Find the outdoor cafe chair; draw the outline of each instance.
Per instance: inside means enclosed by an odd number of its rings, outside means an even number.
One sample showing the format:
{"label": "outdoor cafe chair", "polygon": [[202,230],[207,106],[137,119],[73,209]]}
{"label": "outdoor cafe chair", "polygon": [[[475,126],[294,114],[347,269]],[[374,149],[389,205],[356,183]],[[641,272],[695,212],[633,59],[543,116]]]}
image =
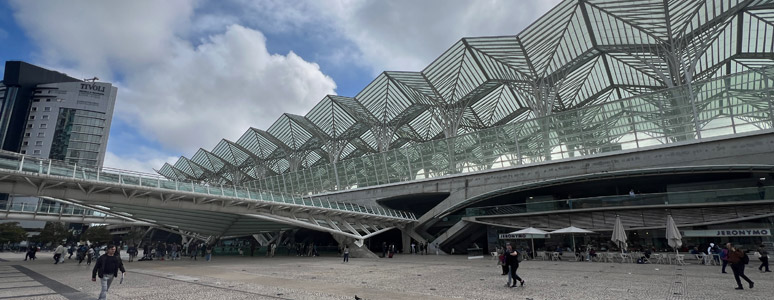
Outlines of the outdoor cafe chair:
{"label": "outdoor cafe chair", "polygon": [[620,253],[621,263],[625,262],[623,261],[629,261],[627,262],[632,263],[632,258],[630,254],[628,253]]}
{"label": "outdoor cafe chair", "polygon": [[559,252],[552,252],[551,255],[551,260],[560,260],[560,257]]}
{"label": "outdoor cafe chair", "polygon": [[685,255],[684,255],[679,254],[675,255],[675,264],[682,265],[686,265],[685,261],[684,260]]}
{"label": "outdoor cafe chair", "polygon": [[659,264],[663,264],[664,262],[664,254],[661,254],[655,253],[650,256],[656,260],[655,263]]}
{"label": "outdoor cafe chair", "polygon": [[702,264],[707,265],[709,265],[711,260],[711,256],[703,253],[698,253],[700,254],[695,254],[695,258]]}

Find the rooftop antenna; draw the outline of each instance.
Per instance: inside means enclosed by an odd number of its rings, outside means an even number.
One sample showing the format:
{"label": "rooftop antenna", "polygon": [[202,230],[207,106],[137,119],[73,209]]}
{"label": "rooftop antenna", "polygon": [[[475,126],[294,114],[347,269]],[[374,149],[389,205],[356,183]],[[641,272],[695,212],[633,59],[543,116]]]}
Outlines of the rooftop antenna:
{"label": "rooftop antenna", "polygon": [[90,78],[82,79],[87,82],[90,81],[93,83],[97,81],[98,79],[99,81],[99,78],[95,76],[96,77]]}

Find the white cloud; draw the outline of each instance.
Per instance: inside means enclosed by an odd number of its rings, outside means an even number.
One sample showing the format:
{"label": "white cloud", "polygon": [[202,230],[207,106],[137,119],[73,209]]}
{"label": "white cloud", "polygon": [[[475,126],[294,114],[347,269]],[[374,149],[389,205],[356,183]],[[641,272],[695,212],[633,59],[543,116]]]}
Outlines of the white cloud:
{"label": "white cloud", "polygon": [[132,89],[125,89],[119,109],[127,120],[136,119],[142,132],[152,132],[163,144],[191,155],[200,147],[210,150],[223,136],[235,141],[249,126],[266,129],[284,112],[303,115],[327,94],[334,94],[335,82],[320,71],[318,65],[307,62],[292,52],[285,55],[272,55],[266,50],[265,39],[261,33],[238,25],[231,25],[223,34],[211,36],[195,48],[181,42],[175,47],[174,54],[165,61],[129,77],[126,84]]}
{"label": "white cloud", "polygon": [[0,28],[0,40],[4,39],[8,37],[8,35],[7,31],[3,30],[4,29]]}
{"label": "white cloud", "polygon": [[[168,150],[190,156],[199,148],[211,149],[221,138],[237,139],[250,126],[265,129],[284,112],[303,115],[327,94],[333,94],[336,86],[333,80],[321,72],[318,65],[307,61],[292,52],[283,55],[271,54],[267,51],[265,38],[260,32],[237,25],[226,26],[229,20],[211,16],[192,16],[196,2],[178,0],[174,1],[105,1],[99,2],[13,1],[16,20],[41,49],[42,64],[58,70],[70,70],[76,77],[80,74],[96,75],[104,80],[114,79],[119,91],[114,116],[134,125],[143,135],[157,141]],[[210,34],[193,45],[185,37]]]}
{"label": "white cloud", "polygon": [[15,20],[26,30],[28,35],[40,46],[42,58],[49,64],[74,66],[83,72],[96,74],[101,78],[113,78],[114,72],[132,71],[166,58],[171,45],[176,41],[175,34],[187,30],[194,5],[192,0],[147,1],[89,1],[85,0],[63,1],[34,1],[12,0]]}
{"label": "white cloud", "polygon": [[411,0],[376,1],[362,1],[340,0],[333,2],[315,2],[322,14],[329,14],[328,19],[333,22],[341,33],[356,44],[360,50],[361,60],[371,67],[373,72],[378,73],[385,70],[412,71],[420,71],[462,37],[510,35],[517,34],[557,4],[560,0],[517,1],[499,0],[478,1],[454,0],[415,1]]}
{"label": "white cloud", "polygon": [[175,162],[178,157],[172,156],[167,156],[162,153],[146,147],[137,147],[136,151],[132,155],[124,156],[120,156],[114,153],[108,151],[105,156],[104,165],[106,167],[124,170],[129,170],[157,175],[153,169],[159,169],[166,162]]}

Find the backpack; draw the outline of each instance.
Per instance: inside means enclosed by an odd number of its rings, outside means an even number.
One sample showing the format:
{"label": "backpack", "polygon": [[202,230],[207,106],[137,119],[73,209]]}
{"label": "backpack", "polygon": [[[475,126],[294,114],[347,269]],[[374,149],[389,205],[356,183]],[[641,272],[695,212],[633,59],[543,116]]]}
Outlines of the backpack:
{"label": "backpack", "polygon": [[746,264],[744,265],[749,264],[749,257],[744,251],[743,253],[743,257],[742,255],[740,262],[741,260],[741,263]]}
{"label": "backpack", "polygon": [[516,257],[518,262],[521,263],[523,260],[523,254],[522,256],[521,252],[517,252],[517,256]]}
{"label": "backpack", "polygon": [[727,253],[729,251],[726,249],[722,249],[722,251],[720,251],[719,256],[721,259],[725,259],[727,257]]}

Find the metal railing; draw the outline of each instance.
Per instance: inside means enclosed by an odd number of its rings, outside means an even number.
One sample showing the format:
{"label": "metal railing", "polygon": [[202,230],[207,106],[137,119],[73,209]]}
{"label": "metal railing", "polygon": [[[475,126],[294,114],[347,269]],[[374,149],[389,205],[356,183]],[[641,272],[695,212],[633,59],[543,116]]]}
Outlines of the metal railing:
{"label": "metal railing", "polygon": [[469,208],[465,209],[465,216],[476,216],[499,215],[571,210],[613,207],[661,205],[677,205],[699,203],[737,202],[742,201],[773,200],[774,187],[766,187],[760,188],[741,188],[679,192],[656,193],[646,194],[624,195],[605,196],[547,201],[532,202],[515,204]]}
{"label": "metal railing", "polygon": [[315,208],[321,208],[372,215],[409,220],[416,220],[416,216],[412,213],[375,206],[370,206],[316,199],[277,192],[263,191],[252,188],[223,185],[210,185],[168,180],[160,176],[132,171],[108,168],[96,169],[67,164],[65,162],[39,158],[3,151],[0,155],[0,169],[44,175],[57,176],[93,182],[109,183],[194,193],[203,194],[219,197],[232,197],[240,199],[285,204],[292,206],[303,206]]}
{"label": "metal railing", "polygon": [[50,204],[44,203],[40,204],[36,203],[16,203],[4,201],[5,202],[0,202],[0,211],[15,212],[24,212],[40,214],[78,216],[83,216],[106,217],[107,215],[103,213],[81,207],[63,204]]}

